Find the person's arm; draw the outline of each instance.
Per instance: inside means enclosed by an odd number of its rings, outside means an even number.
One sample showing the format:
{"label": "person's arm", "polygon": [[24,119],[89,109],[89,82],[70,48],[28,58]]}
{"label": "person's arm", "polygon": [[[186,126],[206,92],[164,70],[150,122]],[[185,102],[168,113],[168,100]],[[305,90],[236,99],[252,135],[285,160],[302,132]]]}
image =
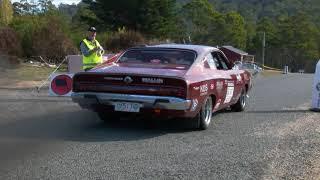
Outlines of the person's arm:
{"label": "person's arm", "polygon": [[97,40],[96,43],[96,47],[100,50],[104,51],[104,49]]}
{"label": "person's arm", "polygon": [[85,56],[89,56],[98,50],[97,49],[97,48],[90,50],[88,48],[84,42],[81,42],[80,47],[81,53]]}

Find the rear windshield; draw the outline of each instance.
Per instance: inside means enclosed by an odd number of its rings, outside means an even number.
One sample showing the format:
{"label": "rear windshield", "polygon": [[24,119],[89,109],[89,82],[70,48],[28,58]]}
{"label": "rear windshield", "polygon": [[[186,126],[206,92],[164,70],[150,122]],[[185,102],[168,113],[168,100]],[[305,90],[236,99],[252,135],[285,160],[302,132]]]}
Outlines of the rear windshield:
{"label": "rear windshield", "polygon": [[133,63],[154,64],[162,64],[180,65],[191,66],[193,63],[196,57],[196,53],[191,51],[183,50],[130,50],[126,52],[125,52],[118,62],[121,63]]}

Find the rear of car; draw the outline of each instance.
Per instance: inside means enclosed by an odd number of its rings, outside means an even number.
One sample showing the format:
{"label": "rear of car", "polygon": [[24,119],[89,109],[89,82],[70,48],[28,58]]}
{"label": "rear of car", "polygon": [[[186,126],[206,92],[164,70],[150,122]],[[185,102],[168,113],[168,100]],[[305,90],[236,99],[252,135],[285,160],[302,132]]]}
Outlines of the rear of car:
{"label": "rear of car", "polygon": [[78,103],[81,107],[93,110],[102,113],[118,112],[137,113],[165,116],[184,117],[186,113],[190,108],[191,102],[188,98],[187,83],[183,76],[193,63],[196,57],[196,53],[190,50],[159,48],[134,48],[127,51],[122,55],[114,65],[105,67],[100,67],[90,72],[76,74],[73,78],[73,92],[72,97],[73,101]]}

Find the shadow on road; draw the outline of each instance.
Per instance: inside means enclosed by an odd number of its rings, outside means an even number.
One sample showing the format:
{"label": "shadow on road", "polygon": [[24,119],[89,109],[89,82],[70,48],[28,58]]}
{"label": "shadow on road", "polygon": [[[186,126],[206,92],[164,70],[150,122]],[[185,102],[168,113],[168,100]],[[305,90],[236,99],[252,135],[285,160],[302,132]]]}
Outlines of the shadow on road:
{"label": "shadow on road", "polygon": [[175,133],[192,131],[192,123],[188,123],[188,121],[176,120],[133,119],[127,119],[109,123],[105,123],[99,120],[99,119],[94,113],[86,111],[81,110],[73,112],[60,112],[53,114],[48,114],[27,119],[22,119],[6,124],[0,126],[0,138],[21,138],[45,140],[60,140],[71,141],[90,142],[113,141],[133,141],[143,139],[148,139],[164,135],[168,133]]}
{"label": "shadow on road", "polygon": [[40,102],[45,103],[53,103],[64,102],[68,102],[72,103],[73,102],[69,99],[65,98],[60,98],[44,99],[35,98],[33,99],[25,99],[19,98],[21,99],[0,99],[3,103],[42,103]]}
{"label": "shadow on road", "polygon": [[308,110],[260,110],[258,111],[245,111],[245,113],[258,114],[267,114],[272,113],[270,114],[275,113],[309,113],[312,111]]}

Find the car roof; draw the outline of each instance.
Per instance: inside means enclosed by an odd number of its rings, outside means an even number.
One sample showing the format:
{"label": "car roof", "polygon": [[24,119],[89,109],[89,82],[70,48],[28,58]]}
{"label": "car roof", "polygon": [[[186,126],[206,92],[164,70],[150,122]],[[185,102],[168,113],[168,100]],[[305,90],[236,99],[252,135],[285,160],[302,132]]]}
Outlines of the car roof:
{"label": "car roof", "polygon": [[161,48],[165,48],[182,49],[191,50],[196,51],[198,55],[202,54],[209,51],[218,51],[219,49],[213,47],[202,45],[197,45],[181,44],[159,44],[161,45],[157,45],[145,46],[148,47]]}

